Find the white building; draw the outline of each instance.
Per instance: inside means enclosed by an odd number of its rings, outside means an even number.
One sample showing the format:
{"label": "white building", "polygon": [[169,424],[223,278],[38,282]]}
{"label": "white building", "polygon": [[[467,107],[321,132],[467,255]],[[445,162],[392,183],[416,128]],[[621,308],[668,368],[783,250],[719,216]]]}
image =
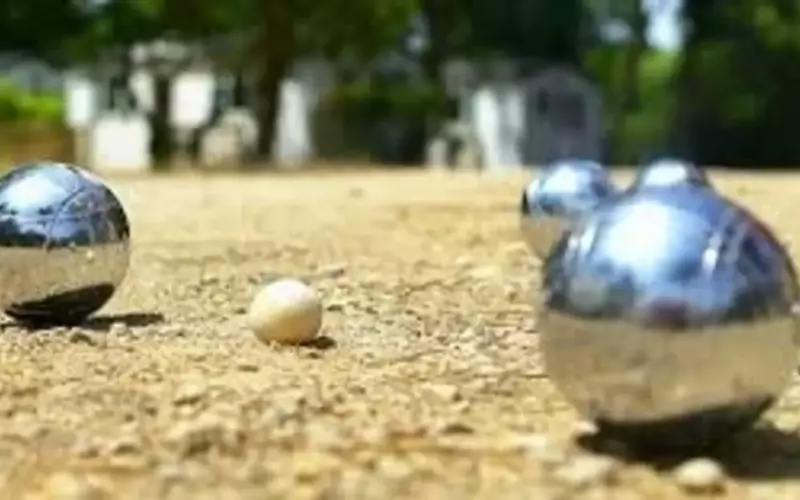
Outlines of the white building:
{"label": "white building", "polygon": [[[460,100],[459,129],[463,131],[461,142],[477,148],[480,167],[488,171],[516,170],[524,166],[540,165],[562,157],[578,157],[600,160],[602,155],[603,135],[603,105],[601,92],[596,85],[580,73],[565,67],[548,67],[527,73],[511,64],[499,64],[482,73],[476,66],[464,61],[454,61],[446,67],[445,79],[449,93]],[[434,141],[437,148],[443,139],[439,137]],[[435,155],[437,161],[443,155]],[[452,124],[445,129],[453,130]]]}

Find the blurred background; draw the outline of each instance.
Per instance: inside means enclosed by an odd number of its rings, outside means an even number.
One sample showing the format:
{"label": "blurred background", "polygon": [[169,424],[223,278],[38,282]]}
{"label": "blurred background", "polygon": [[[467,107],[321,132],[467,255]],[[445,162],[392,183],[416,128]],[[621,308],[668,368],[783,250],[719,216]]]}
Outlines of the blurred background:
{"label": "blurred background", "polygon": [[301,168],[323,165],[375,164],[498,171],[523,168],[566,156],[583,156],[615,165],[631,165],[664,155],[681,156],[704,165],[763,168],[800,165],[800,125],[793,120],[800,107],[800,0],[253,0],[0,0],[0,157],[6,163],[43,158],[76,162],[97,170],[134,172],[154,169]]}

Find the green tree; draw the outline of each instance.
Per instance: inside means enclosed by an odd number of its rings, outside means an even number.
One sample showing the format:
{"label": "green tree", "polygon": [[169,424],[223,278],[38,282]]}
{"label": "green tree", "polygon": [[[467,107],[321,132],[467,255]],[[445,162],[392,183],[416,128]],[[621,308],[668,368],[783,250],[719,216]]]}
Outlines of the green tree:
{"label": "green tree", "polygon": [[677,80],[679,101],[675,120],[677,137],[685,152],[701,163],[755,166],[796,165],[800,160],[800,144],[797,140],[798,130],[791,118],[800,113],[800,100],[796,97],[800,79],[800,68],[796,63],[800,56],[800,4],[795,0],[752,0],[737,2],[686,0],[683,15],[690,28]]}
{"label": "green tree", "polygon": [[[106,48],[113,47],[128,48],[134,43],[164,38],[205,43],[212,39],[227,38],[227,63],[254,72],[259,101],[256,111],[260,127],[259,149],[265,158],[270,158],[278,109],[279,86],[298,56],[316,54],[328,56],[348,56],[367,59],[398,39],[413,13],[414,0],[329,0],[325,2],[306,0],[236,0],[225,2],[214,0],[112,0],[95,11],[93,29],[83,40],[85,46]],[[162,95],[177,68],[173,68],[158,77],[156,97]],[[159,132],[167,126],[162,120],[154,124]]]}
{"label": "green tree", "polygon": [[626,150],[630,150],[627,143],[629,138],[626,133],[628,118],[639,111],[641,92],[640,82],[642,62],[648,51],[648,46],[646,38],[647,16],[642,0],[614,0],[614,9],[613,13],[629,30],[629,35],[618,53],[614,75],[615,86],[609,100],[611,103],[609,121],[613,139],[612,143],[618,160],[628,163],[632,158],[625,158],[620,153]]}
{"label": "green tree", "polygon": [[253,42],[248,62],[255,71],[260,102],[257,110],[260,126],[259,150],[266,157],[270,158],[278,109],[279,84],[288,73],[295,58],[302,55],[322,55],[335,58],[345,56],[358,60],[367,61],[399,41],[399,37],[408,27],[417,6],[415,0],[329,0],[322,2],[311,0],[278,0],[264,1],[252,0],[255,4],[255,21]]}
{"label": "green tree", "polygon": [[585,27],[586,17],[586,6],[584,0],[561,0],[557,2],[552,0],[472,0],[468,5],[470,31],[463,50],[473,54],[498,54],[503,56],[524,59],[531,59],[552,63],[568,63],[581,66],[581,42]]}
{"label": "green tree", "polygon": [[[90,21],[85,30],[71,40],[75,59],[88,61],[90,65],[102,60],[102,65],[109,65],[114,76],[112,85],[117,92],[127,93],[130,99],[133,95],[128,87],[133,64],[130,51],[135,45],[163,41],[187,44],[207,43],[220,33],[227,35],[247,28],[250,23],[248,15],[252,13],[251,0],[231,0],[227,2],[219,2],[211,0],[108,0],[86,10]],[[182,54],[167,60],[154,57],[149,63],[153,77],[154,95],[154,109],[150,116],[150,123],[153,130],[152,152],[158,163],[166,162],[172,157],[172,134],[168,118],[170,114],[170,87],[176,75],[190,63],[196,54],[192,49]]]}
{"label": "green tree", "polygon": [[3,14],[0,18],[0,51],[12,51],[46,59],[55,63],[66,63],[69,59],[69,42],[85,32],[89,24],[89,17],[79,3],[71,0],[0,0],[0,10]]}
{"label": "green tree", "polygon": [[[64,62],[84,61],[93,62],[99,58],[116,63],[119,82],[126,82],[131,65],[130,49],[134,44],[165,40],[204,44],[226,38],[226,63],[251,70],[255,74],[260,103],[256,111],[260,124],[260,150],[266,158],[270,156],[277,113],[279,86],[296,58],[306,55],[341,56],[367,60],[398,41],[416,10],[415,0],[329,0],[322,2],[307,0],[232,0],[225,2],[214,0],[108,0],[97,2],[66,0],[0,0],[4,15],[0,21],[0,48],[21,50]],[[154,136],[163,141],[153,146],[158,157],[168,157],[170,148],[164,139],[169,137],[165,108],[168,103],[168,90],[172,78],[190,58],[162,66],[155,76],[156,112],[153,116]]]}
{"label": "green tree", "polygon": [[[587,0],[419,0],[419,10],[426,18],[429,30],[429,44],[423,56],[423,63],[428,81],[436,88],[442,88],[442,65],[449,57],[460,56],[470,58],[477,62],[499,59],[507,59],[538,64],[563,64],[584,68],[584,51],[593,34],[589,21]],[[428,122],[435,125],[444,117],[440,116],[429,116]]]}

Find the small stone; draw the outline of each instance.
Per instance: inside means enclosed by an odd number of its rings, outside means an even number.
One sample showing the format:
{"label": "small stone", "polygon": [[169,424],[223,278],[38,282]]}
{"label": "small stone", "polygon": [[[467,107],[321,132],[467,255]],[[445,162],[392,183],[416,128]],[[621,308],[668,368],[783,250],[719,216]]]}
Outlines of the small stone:
{"label": "small stone", "polygon": [[405,480],[413,476],[414,470],[412,466],[407,462],[397,457],[390,455],[380,458],[378,461],[377,467],[381,475],[396,480]]}
{"label": "small stone", "polygon": [[295,479],[304,482],[315,479],[334,469],[338,461],[335,457],[321,450],[307,451],[299,453],[299,458],[293,461],[289,469]]}
{"label": "small stone", "polygon": [[109,457],[107,464],[111,467],[120,472],[125,471],[129,473],[138,472],[151,469],[152,461],[153,460],[141,454],[120,454]]}
{"label": "small stone", "polygon": [[344,263],[335,263],[320,267],[318,271],[318,275],[328,278],[338,278],[346,274],[347,269],[347,265]]}
{"label": "small stone", "polygon": [[109,328],[109,334],[116,336],[124,336],[130,333],[129,327],[123,322],[116,321],[111,324]]}
{"label": "small stone", "polygon": [[481,336],[481,332],[479,332],[477,328],[473,327],[468,327],[462,331],[459,335],[464,341],[473,340]]}
{"label": "small stone", "polygon": [[57,500],[98,500],[106,497],[105,493],[99,486],[92,483],[71,473],[61,472],[53,475],[47,479],[44,488],[44,497],[48,499]]}
{"label": "small stone", "polygon": [[436,398],[449,402],[454,402],[460,400],[460,392],[457,386],[446,384],[428,384],[424,386],[424,392]]}
{"label": "small stone", "polygon": [[140,439],[132,435],[123,435],[109,441],[106,448],[109,453],[114,455],[133,454],[141,451],[142,445]]}
{"label": "small stone", "polygon": [[159,466],[156,470],[156,476],[162,481],[166,483],[175,483],[185,479],[188,477],[186,470],[177,463],[166,463]]}
{"label": "small stone", "polygon": [[376,447],[384,444],[390,440],[390,432],[388,429],[381,427],[368,427],[362,430],[360,438],[363,442]]}
{"label": "small stone", "polygon": [[674,477],[676,482],[686,493],[695,494],[702,494],[719,493],[724,490],[725,474],[723,469],[720,464],[713,460],[708,458],[696,458],[685,462],[678,466],[674,472]]}
{"label": "small stone", "polygon": [[186,336],[186,329],[184,326],[176,324],[169,325],[164,325],[160,326],[157,330],[158,335],[168,337],[174,337],[178,338]]}
{"label": "small stone", "polygon": [[314,449],[332,449],[342,445],[345,440],[341,432],[330,426],[322,424],[315,424],[311,423],[305,429],[305,434],[306,440]]}
{"label": "small stone", "polygon": [[181,455],[187,457],[194,454],[204,452],[213,445],[213,429],[193,422],[184,421],[176,424],[167,432],[166,441],[176,447],[179,451]]}
{"label": "small stone", "polygon": [[470,392],[477,393],[483,393],[489,391],[491,387],[491,384],[489,380],[483,378],[479,378],[470,381],[465,384],[465,388]]}
{"label": "small stone", "polygon": [[460,422],[444,422],[438,426],[438,433],[443,434],[449,435],[460,434],[471,434],[475,432],[473,428],[467,424]]}
{"label": "small stone", "polygon": [[24,441],[32,441],[42,437],[48,432],[47,429],[40,424],[32,423],[25,423],[19,425],[8,433],[8,434],[16,437]]}
{"label": "small stone", "polygon": [[469,276],[474,279],[479,280],[489,280],[497,277],[500,275],[500,271],[497,267],[493,266],[483,266],[472,269],[469,273]]}
{"label": "small stone", "polygon": [[84,438],[79,439],[73,444],[72,453],[76,456],[82,458],[92,458],[99,455],[99,446],[92,439],[84,437]]}
{"label": "small stone", "polygon": [[237,422],[219,417],[211,414],[205,414],[191,421],[183,421],[176,424],[168,431],[165,437],[166,442],[174,446],[181,456],[186,457],[205,452],[211,448],[232,449],[238,449],[242,443],[243,433]]}
{"label": "small stone", "polygon": [[617,464],[611,457],[597,456],[593,456],[589,455],[576,457],[566,464],[556,470],[555,475],[559,480],[572,487],[581,489],[597,485],[609,485],[615,481],[618,470]]}
{"label": "small stone", "polygon": [[542,463],[546,465],[561,465],[568,459],[564,449],[555,445],[550,438],[542,434],[530,434],[518,438],[517,442],[527,456],[534,460]]}
{"label": "small stone", "polygon": [[339,312],[344,311],[346,307],[346,303],[342,301],[331,301],[326,303],[324,307],[326,311],[333,312]]}
{"label": "small stone", "polygon": [[74,330],[70,332],[69,341],[70,343],[79,344],[83,344],[92,346],[96,345],[95,339],[89,334],[83,331],[79,330]]}
{"label": "small stone", "polygon": [[575,424],[574,429],[575,433],[579,435],[593,435],[597,434],[598,430],[597,425],[593,422],[585,420],[581,420]]}
{"label": "small stone", "polygon": [[263,463],[253,461],[246,464],[238,470],[238,477],[245,482],[252,484],[264,483],[269,477],[269,472]]}
{"label": "small stone", "polygon": [[505,245],[502,249],[502,252],[508,256],[523,256],[527,255],[528,250],[526,246],[523,242],[514,242]]}
{"label": "small stone", "polygon": [[259,366],[253,362],[242,361],[237,364],[237,370],[244,372],[259,372]]}
{"label": "small stone", "polygon": [[208,387],[203,383],[195,381],[196,382],[188,382],[181,385],[176,392],[173,398],[173,403],[176,405],[189,405],[194,404],[204,399],[208,392]]}
{"label": "small stone", "polygon": [[473,263],[473,259],[469,256],[465,255],[461,255],[463,256],[459,256],[455,261],[455,264],[457,267],[462,269],[470,267]]}

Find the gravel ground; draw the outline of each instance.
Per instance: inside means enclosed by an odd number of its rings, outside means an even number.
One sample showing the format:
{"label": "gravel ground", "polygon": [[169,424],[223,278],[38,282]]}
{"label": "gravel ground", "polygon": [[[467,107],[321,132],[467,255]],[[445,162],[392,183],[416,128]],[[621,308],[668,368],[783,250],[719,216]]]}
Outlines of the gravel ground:
{"label": "gravel ground", "polygon": [[[589,429],[570,409],[543,374],[537,343],[534,301],[538,266],[518,240],[516,208],[525,177],[483,178],[470,174],[443,175],[396,172],[277,176],[162,177],[110,182],[128,208],[134,232],[134,254],[128,279],[110,304],[82,328],[26,331],[5,320],[0,337],[0,497],[17,499],[190,498],[256,498],[335,499],[339,498],[652,499],[714,494],[734,498],[800,498],[800,440],[796,407],[800,386],[791,389],[759,428],[733,440],[713,459],[628,461],[622,449],[608,456],[581,445]],[[243,326],[243,312],[260,284],[278,276],[300,276],[322,292],[326,309],[322,338],[310,347],[263,346]],[[724,191],[743,201],[777,227],[788,242],[800,236],[794,196],[800,177],[715,174],[713,178]]]}

